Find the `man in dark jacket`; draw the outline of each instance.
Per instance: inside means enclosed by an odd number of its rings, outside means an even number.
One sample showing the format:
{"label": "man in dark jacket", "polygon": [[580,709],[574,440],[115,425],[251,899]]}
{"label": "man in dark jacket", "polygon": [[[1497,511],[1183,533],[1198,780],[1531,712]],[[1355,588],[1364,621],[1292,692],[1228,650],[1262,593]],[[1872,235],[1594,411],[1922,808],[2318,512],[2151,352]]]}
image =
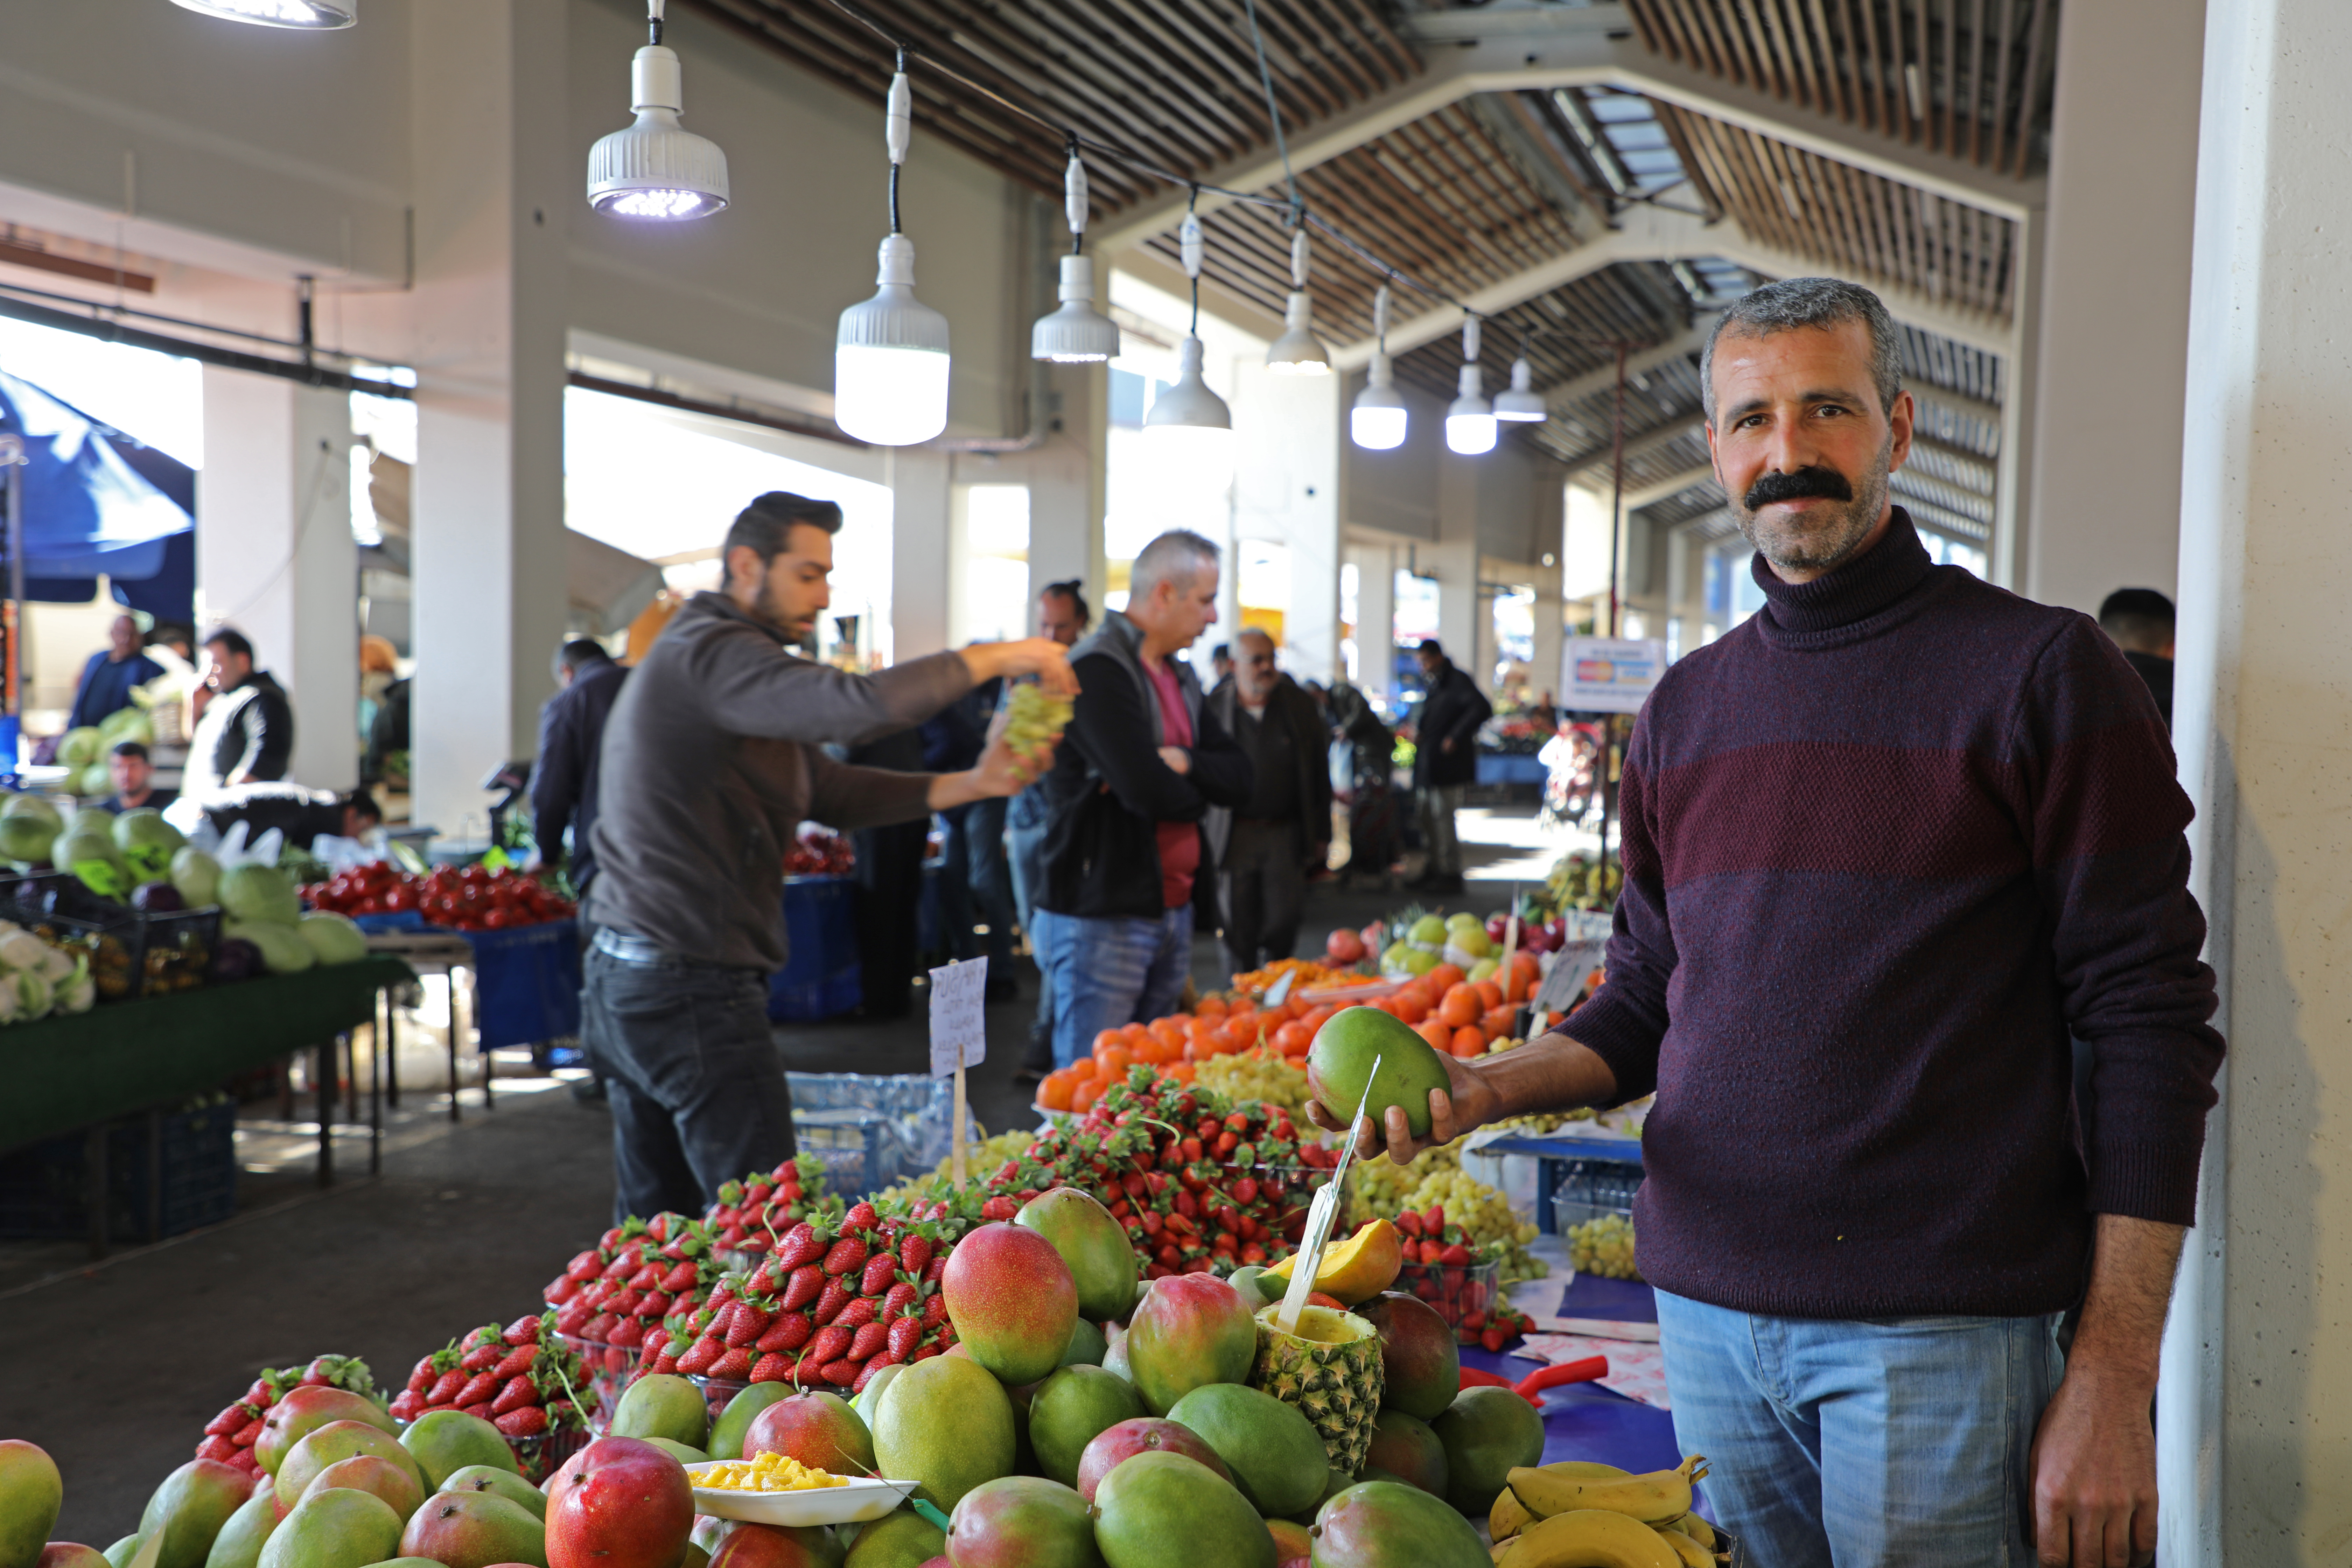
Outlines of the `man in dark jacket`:
{"label": "man in dark jacket", "polygon": [[1234,677],[1210,694],[1208,709],[1252,761],[1254,782],[1247,802],[1236,810],[1213,806],[1204,822],[1208,848],[1217,877],[1218,900],[1228,964],[1236,974],[1294,953],[1307,877],[1328,862],[1331,822],[1328,731],[1312,698],[1276,667],[1276,647],[1266,632],[1247,627],[1234,640]]}
{"label": "man in dark jacket", "polygon": [[2126,588],[2111,593],[2102,604],[2098,617],[2100,627],[2121,651],[2125,659],[2147,683],[2168,728],[2171,726],[2176,614],[2172,600],[2156,589]]}
{"label": "man in dark jacket", "polygon": [[132,617],[123,614],[110,623],[110,647],[90,656],[79,680],[68,723],[68,729],[95,726],[116,711],[132,705],[131,690],[164,674],[163,667],[142,652],[139,628]]}
{"label": "man in dark jacket", "polygon": [[280,781],[286,777],[294,740],[294,716],[286,692],[268,671],[256,669],[253,645],[235,628],[219,627],[205,639],[205,684],[211,694],[192,739],[182,794],[201,798],[242,784]]}
{"label": "man in dark jacket", "polygon": [[1097,1032],[1174,1011],[1190,968],[1192,886],[1201,858],[1199,824],[1210,806],[1244,805],[1253,781],[1250,763],[1210,712],[1190,666],[1177,657],[1215,620],[1218,548],[1194,532],[1175,530],[1151,541],[1133,563],[1128,609],[1106,614],[1102,626],[1072,650],[1071,663],[1082,688],[1055,766],[1044,782],[1051,818],[1044,853],[1044,887],[1034,893],[1036,939],[1055,1000],[1054,1053],[1063,1067],[1087,1052]]}
{"label": "man in dark jacket", "polygon": [[974,769],[955,774],[904,773],[835,763],[822,742],[856,743],[921,721],[986,679],[1034,672],[1057,691],[1074,687],[1064,649],[1044,639],[990,645],[912,660],[872,676],[853,675],[795,655],[825,607],[840,511],[835,503],[777,492],[760,497],[735,520],[722,549],[723,591],[698,594],[670,620],[624,686],[607,721],[593,849],[598,869],[583,912],[599,928],[586,960],[582,1042],[610,1095],[614,1120],[617,1215],[700,1211],[722,1184],[794,1153],[789,1092],[766,1013],[769,979],[788,959],[782,920],[783,855],[804,819],[846,828],[914,819],[976,798],[1013,794],[1041,760],[1016,757],[998,736]]}
{"label": "man in dark jacket", "polygon": [[1493,710],[1471,677],[1452,664],[1436,638],[1421,643],[1417,657],[1424,677],[1426,694],[1415,720],[1414,784],[1419,822],[1429,861],[1414,889],[1437,895],[1462,892],[1462,858],[1454,818],[1476,772],[1475,735]]}
{"label": "man in dark jacket", "polygon": [[571,832],[570,877],[578,897],[584,899],[597,870],[591,835],[597,816],[602,742],[607,718],[629,672],[593,640],[582,638],[564,643],[554,662],[560,690],[542,706],[536,759],[530,784],[534,836],[541,861],[551,863],[563,858],[567,827]]}

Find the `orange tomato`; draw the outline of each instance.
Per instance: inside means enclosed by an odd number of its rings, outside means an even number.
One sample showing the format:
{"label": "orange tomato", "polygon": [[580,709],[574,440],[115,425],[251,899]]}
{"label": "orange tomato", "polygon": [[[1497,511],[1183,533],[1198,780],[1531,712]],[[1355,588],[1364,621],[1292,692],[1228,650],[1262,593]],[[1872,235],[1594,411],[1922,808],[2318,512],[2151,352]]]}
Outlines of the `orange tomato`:
{"label": "orange tomato", "polygon": [[1475,1022],[1481,1011],[1478,992],[1467,984],[1458,983],[1446,989],[1437,1011],[1438,1017],[1450,1026],[1458,1029]]}
{"label": "orange tomato", "polygon": [[1096,1081],[1088,1081],[1078,1085],[1072,1097],[1070,1110],[1082,1113],[1091,1109],[1104,1091],[1104,1086]]}
{"label": "orange tomato", "polygon": [[1097,1059],[1101,1063],[1102,1076],[1107,1080],[1123,1079],[1129,1068],[1138,1059],[1135,1052],[1123,1046],[1116,1046],[1104,1050]]}
{"label": "orange tomato", "polygon": [[1523,999],[1530,994],[1540,976],[1540,967],[1532,954],[1519,952],[1514,954],[1508,972],[1509,982],[1506,988],[1507,999]]}
{"label": "orange tomato", "polygon": [[1153,1021],[1149,1026],[1149,1034],[1169,1047],[1181,1049],[1185,1040],[1183,1026],[1173,1018],[1163,1018]]}
{"label": "orange tomato", "polygon": [[1450,1049],[1454,1032],[1434,1019],[1418,1025],[1415,1031],[1433,1048],[1443,1052]]}
{"label": "orange tomato", "polygon": [[1299,1020],[1310,1034],[1318,1030],[1336,1012],[1335,1008],[1327,1004],[1313,1008]]}
{"label": "orange tomato", "polygon": [[1480,1016],[1479,1025],[1490,1038],[1508,1037],[1513,1028],[1517,1009],[1508,1005],[1490,1009]]}
{"label": "orange tomato", "polygon": [[1488,979],[1474,983],[1481,1000],[1482,1011],[1491,1009],[1502,1004],[1505,999],[1500,985],[1494,980]]}
{"label": "orange tomato", "polygon": [[1453,1033],[1450,1048],[1452,1054],[1457,1058],[1471,1058],[1485,1055],[1489,1038],[1475,1026],[1457,1028]]}
{"label": "orange tomato", "polygon": [[1211,1037],[1210,1043],[1214,1053],[1220,1055],[1234,1054],[1254,1047],[1257,1043],[1257,1037],[1254,1029],[1246,1035],[1227,1026],[1214,1031]]}
{"label": "orange tomato", "polygon": [[1067,1110],[1071,1109],[1075,1087],[1074,1079],[1066,1069],[1047,1074],[1042,1081],[1039,1089],[1039,1103],[1050,1110]]}
{"label": "orange tomato", "polygon": [[1395,1000],[1397,1016],[1409,1025],[1420,1025],[1429,1015],[1429,1005],[1419,995],[1410,993],[1402,993]]}
{"label": "orange tomato", "polygon": [[1306,1055],[1311,1045],[1313,1035],[1296,1020],[1283,1023],[1275,1032],[1271,1042],[1283,1055],[1293,1057]]}
{"label": "orange tomato", "polygon": [[1150,1036],[1149,1026],[1139,1022],[1131,1022],[1122,1026],[1118,1032],[1131,1044],[1139,1042]]}
{"label": "orange tomato", "polygon": [[1098,1056],[1109,1047],[1125,1043],[1125,1037],[1119,1030],[1105,1029],[1097,1035],[1091,1046],[1091,1054]]}
{"label": "orange tomato", "polygon": [[1451,963],[1442,963],[1427,972],[1423,978],[1441,993],[1465,980],[1465,971]]}
{"label": "orange tomato", "polygon": [[1202,1017],[1221,1017],[1230,1010],[1230,1005],[1226,999],[1218,995],[1213,994],[1201,999],[1196,1007],[1196,1014]]}
{"label": "orange tomato", "polygon": [[1197,1070],[1195,1065],[1189,1061],[1174,1063],[1168,1068],[1166,1076],[1178,1082],[1189,1085],[1194,1081]]}

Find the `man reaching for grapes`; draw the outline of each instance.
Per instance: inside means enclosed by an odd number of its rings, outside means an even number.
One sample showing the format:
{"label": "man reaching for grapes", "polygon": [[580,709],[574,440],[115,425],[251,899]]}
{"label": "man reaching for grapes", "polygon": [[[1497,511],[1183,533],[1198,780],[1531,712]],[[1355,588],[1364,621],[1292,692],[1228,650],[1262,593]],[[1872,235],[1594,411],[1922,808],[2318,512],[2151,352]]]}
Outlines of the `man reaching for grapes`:
{"label": "man reaching for grapes", "polygon": [[[1638,719],[1622,776],[1623,885],[1601,988],[1543,1041],[1476,1065],[1445,1058],[1451,1090],[1430,1093],[1430,1136],[1415,1140],[1400,1107],[1365,1142],[1399,1160],[1501,1116],[1656,1096],[1642,1141],[1646,1178],[1634,1208],[1640,1272],[1654,1285],[1678,1442],[1710,1459],[1709,1498],[1759,1565],[2042,1563],[2119,1568],[2153,1553],[2157,1500],[2150,1405],[2173,1269],[2195,1207],[2203,1126],[2221,1052],[2201,913],[2187,889],[2189,805],[2148,690],[2087,616],[2013,597],[1930,558],[1887,483],[1910,449],[1913,416],[1895,329],[1876,296],[1845,282],[1807,278],[1761,287],[1718,319],[1700,371],[1716,473],[1750,543],[1762,611],[1668,670]],[[2093,1097],[2074,1096],[2070,1039],[2087,1045]],[[2060,1316],[2079,1307],[2079,1329],[2062,1356]],[[1354,1106],[1311,1108],[1327,1127]]]}

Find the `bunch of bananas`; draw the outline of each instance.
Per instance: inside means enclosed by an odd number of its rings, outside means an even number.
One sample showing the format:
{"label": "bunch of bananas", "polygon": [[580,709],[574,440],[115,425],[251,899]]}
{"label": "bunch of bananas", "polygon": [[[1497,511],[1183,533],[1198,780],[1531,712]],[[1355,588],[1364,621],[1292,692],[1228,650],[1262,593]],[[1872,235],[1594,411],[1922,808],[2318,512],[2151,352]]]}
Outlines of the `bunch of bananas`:
{"label": "bunch of bananas", "polygon": [[1716,1535],[1706,1521],[1691,1512],[1694,1482],[1707,1474],[1705,1458],[1692,1455],[1675,1468],[1637,1476],[1604,1464],[1573,1460],[1511,1470],[1489,1516],[1496,1568],[1719,1568]]}
{"label": "bunch of bananas", "polygon": [[1296,1122],[1305,1122],[1308,1091],[1305,1063],[1267,1049],[1252,1050],[1211,1057],[1198,1064],[1196,1083],[1214,1090],[1236,1104],[1255,1100],[1287,1108]]}
{"label": "bunch of bananas", "polygon": [[1570,1263],[1577,1272],[1606,1279],[1639,1279],[1633,1221],[1623,1215],[1611,1215],[1595,1217],[1572,1227],[1567,1234]]}

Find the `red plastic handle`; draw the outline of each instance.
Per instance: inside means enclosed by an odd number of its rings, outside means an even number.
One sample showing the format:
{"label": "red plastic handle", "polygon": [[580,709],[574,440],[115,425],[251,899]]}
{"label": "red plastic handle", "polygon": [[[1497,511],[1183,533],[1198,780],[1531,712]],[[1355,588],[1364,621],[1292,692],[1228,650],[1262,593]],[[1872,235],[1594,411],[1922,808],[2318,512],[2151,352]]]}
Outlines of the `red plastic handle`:
{"label": "red plastic handle", "polygon": [[1459,1387],[1489,1386],[1514,1387],[1513,1383],[1507,1378],[1475,1368],[1465,1366],[1460,1369]]}
{"label": "red plastic handle", "polygon": [[1605,1355],[1595,1355],[1570,1363],[1552,1365],[1539,1369],[1515,1385],[1515,1391],[1532,1400],[1540,1391],[1563,1384],[1598,1380],[1608,1375],[1609,1363]]}

